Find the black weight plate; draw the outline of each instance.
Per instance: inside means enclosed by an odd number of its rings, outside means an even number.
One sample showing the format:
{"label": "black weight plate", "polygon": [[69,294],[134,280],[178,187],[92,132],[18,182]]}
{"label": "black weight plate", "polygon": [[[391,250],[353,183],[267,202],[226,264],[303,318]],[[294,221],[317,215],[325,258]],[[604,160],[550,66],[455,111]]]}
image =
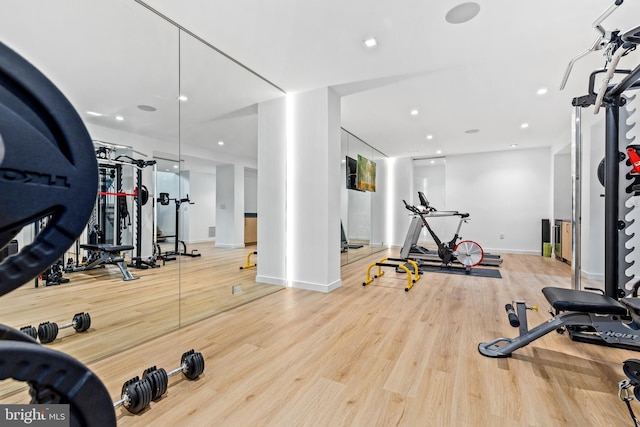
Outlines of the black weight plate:
{"label": "black weight plate", "polygon": [[0,295],[6,294],[37,275],[55,262],[83,231],[95,202],[97,192],[98,172],[92,141],[80,117],[66,98],[44,75],[4,44],[0,43],[0,207],[0,248],[5,246],[24,226],[43,218],[48,217],[47,224],[30,245],[25,246],[18,254],[7,258],[0,264]]}
{"label": "black weight plate", "polygon": [[636,359],[627,359],[623,364],[623,371],[632,383],[635,386],[640,385],[640,360]]}
{"label": "black weight plate", "polygon": [[57,337],[59,330],[58,325],[55,323],[46,322],[42,323],[38,326],[38,337],[41,343],[46,344],[54,341]]}
{"label": "black weight plate", "polygon": [[38,389],[48,388],[50,398],[46,401],[38,400],[38,396],[33,396],[31,403],[44,404],[70,404],[70,426],[75,427],[84,426],[89,427],[116,426],[115,412],[108,391],[98,377],[84,365],[75,359],[65,354],[31,342],[7,341],[0,341],[0,380],[11,378],[19,381],[31,383]]}
{"label": "black weight plate", "polygon": [[148,201],[149,197],[149,192],[146,186],[142,185],[141,187],[140,202],[142,206],[146,205]]}
{"label": "black weight plate", "polygon": [[154,366],[144,371],[142,377],[148,379],[151,385],[152,393],[151,401],[154,401],[161,397],[166,391],[168,387],[168,376],[164,368],[160,368],[158,369]]}
{"label": "black weight plate", "polygon": [[204,370],[204,359],[201,353],[193,353],[184,358],[183,363],[184,365],[186,362],[186,370],[183,370],[183,373],[186,378],[190,380],[193,380],[200,376]]}
{"label": "black weight plate", "polygon": [[91,324],[91,319],[89,313],[79,313],[74,315],[72,323],[74,328],[77,332],[83,332],[89,329]]}
{"label": "black weight plate", "polygon": [[128,384],[122,392],[129,397],[129,401],[124,406],[128,411],[134,414],[137,414],[143,411],[150,403],[152,394],[151,385],[148,379],[144,378]]}
{"label": "black weight plate", "polygon": [[598,166],[597,171],[597,176],[598,180],[603,187],[605,184],[605,159],[602,159]]}
{"label": "black weight plate", "polygon": [[34,340],[37,339],[37,331],[35,327],[31,326],[24,326],[26,327],[21,327],[20,330],[21,332],[34,339]]}

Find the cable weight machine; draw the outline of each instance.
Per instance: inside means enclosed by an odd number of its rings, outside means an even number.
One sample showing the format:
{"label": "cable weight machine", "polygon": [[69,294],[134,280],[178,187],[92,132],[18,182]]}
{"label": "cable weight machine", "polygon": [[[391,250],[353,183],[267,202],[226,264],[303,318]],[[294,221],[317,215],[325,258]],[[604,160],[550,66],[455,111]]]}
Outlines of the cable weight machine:
{"label": "cable weight machine", "polygon": [[166,261],[171,261],[176,259],[175,256],[201,257],[201,255],[197,249],[193,249],[189,252],[187,252],[186,243],[179,238],[179,228],[180,208],[183,203],[194,204],[189,198],[188,193],[186,198],[170,198],[168,193],[163,192],[159,194],[158,203],[163,206],[168,206],[172,200],[175,204],[175,234],[166,236],[167,237],[174,237],[174,250],[162,253],[158,243],[156,243],[157,251],[164,263]]}

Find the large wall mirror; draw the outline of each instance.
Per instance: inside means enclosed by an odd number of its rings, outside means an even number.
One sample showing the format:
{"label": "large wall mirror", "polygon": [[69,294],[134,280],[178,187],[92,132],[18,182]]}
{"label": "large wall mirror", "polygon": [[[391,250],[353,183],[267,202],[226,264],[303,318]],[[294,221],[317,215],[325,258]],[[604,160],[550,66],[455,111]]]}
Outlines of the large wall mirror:
{"label": "large wall mirror", "polygon": [[[341,158],[344,181],[341,191],[341,266],[380,251],[386,248],[383,240],[385,235],[384,231],[374,229],[376,222],[374,217],[382,215],[374,209],[381,190],[377,185],[384,185],[376,173],[377,165],[387,157],[356,136],[342,128],[341,133]],[[363,168],[368,166],[369,176],[365,178],[369,185],[363,185]]]}
{"label": "large wall mirror", "polygon": [[180,154],[180,198],[191,201],[184,209],[183,236],[191,243],[181,261],[181,276],[180,321],[185,325],[283,288],[255,282],[256,269],[252,267],[240,268],[257,263],[256,244],[256,225],[260,223],[257,208],[257,179],[258,103],[285,95],[281,91],[250,71],[213,49],[203,41],[185,31],[181,31],[180,38]]}
{"label": "large wall mirror", "polygon": [[[61,260],[61,276],[68,280],[45,287],[46,280],[30,281],[3,298],[0,322],[15,328],[47,322],[69,323],[76,312],[90,313],[92,327],[84,333],[74,333],[73,328],[61,330],[53,342],[45,344],[89,363],[280,288],[255,283],[255,268],[242,269],[255,242],[244,240],[246,216],[254,224],[259,218],[256,205],[257,103],[282,96],[282,92],[200,40],[135,1],[125,0],[62,0],[54,2],[42,0],[34,2],[11,1],[0,16],[0,40],[39,68],[69,99],[85,123],[94,142],[101,173],[100,188],[95,210],[103,240],[92,241],[87,231]],[[18,247],[30,243],[37,231],[32,226],[18,234]],[[229,244],[218,245],[219,236],[232,229],[234,235]],[[24,384],[4,381],[0,394],[7,393]],[[102,242],[120,247],[116,253],[90,245]],[[222,211],[220,200],[233,187],[230,200]],[[142,204],[139,195],[144,187],[146,203]],[[230,221],[225,213],[234,211]],[[109,262],[98,261],[103,254]]]}

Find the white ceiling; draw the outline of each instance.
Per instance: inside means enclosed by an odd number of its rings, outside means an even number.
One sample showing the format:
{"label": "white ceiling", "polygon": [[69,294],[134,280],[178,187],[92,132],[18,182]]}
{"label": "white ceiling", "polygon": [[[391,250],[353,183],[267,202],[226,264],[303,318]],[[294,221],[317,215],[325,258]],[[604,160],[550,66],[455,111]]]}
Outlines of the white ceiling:
{"label": "white ceiling", "polygon": [[[213,2],[206,0],[145,0],[148,4],[287,91],[294,92],[330,86],[344,95],[368,86],[374,88],[343,97],[342,125],[347,129],[390,156],[429,156],[442,149],[443,154],[509,149],[510,144],[517,143],[519,147],[562,146],[570,142],[571,98],[586,94],[588,73],[604,64],[602,51],[592,53],[575,66],[565,91],[560,92],[559,87],[569,60],[589,47],[598,36],[591,23],[614,2],[610,0],[517,1],[509,0],[476,1],[481,5],[480,14],[470,22],[452,25],[444,20],[447,11],[464,1],[368,0],[324,0],[320,2],[302,2],[295,0],[250,1],[220,0]],[[628,0],[603,23],[605,30],[628,29],[639,24],[640,3]],[[378,38],[379,46],[371,50],[364,48],[361,41],[372,36]],[[636,66],[638,56],[631,55],[621,65]],[[542,87],[549,89],[547,95],[539,96],[535,93]],[[477,134],[465,134],[467,129],[480,129]],[[409,116],[412,109],[420,110],[418,116]],[[526,130],[519,127],[525,122],[530,124]],[[430,141],[426,140],[427,133],[435,137]]]}
{"label": "white ceiling", "polygon": [[[605,63],[600,50],[577,62],[564,92],[558,89],[568,61],[593,43],[597,35],[591,24],[614,0],[515,1],[511,0],[477,1],[482,9],[471,22],[452,25],[443,20],[447,11],[462,1],[370,0],[325,0],[316,2],[291,0],[181,0],[145,0],[147,4],[288,93],[332,86],[342,96],[342,126],[389,156],[431,156],[441,149],[443,155],[508,149],[513,142],[520,148],[569,144],[571,99],[586,92],[588,74]],[[88,123],[140,134],[160,140],[177,141],[204,147],[228,160],[230,154],[255,158],[257,141],[255,103],[283,95],[252,72],[203,45],[132,0],[31,0],[6,0],[0,14],[0,39],[34,63],[62,89]],[[640,2],[628,0],[602,24],[607,29],[626,29],[639,24]],[[624,58],[620,66],[630,68],[638,63],[637,53]],[[380,44],[373,50],[364,48],[362,41],[374,35]],[[135,108],[142,103],[158,109],[152,114]],[[176,102],[179,92],[190,97],[186,103]],[[101,111],[102,117],[87,116],[86,111]],[[543,97],[535,94],[542,86],[549,90]],[[116,123],[114,116],[122,115],[126,120]],[[480,129],[478,133],[466,134],[467,129]],[[413,109],[420,110],[416,117],[408,113]],[[530,123],[527,129],[519,128],[522,122]]]}

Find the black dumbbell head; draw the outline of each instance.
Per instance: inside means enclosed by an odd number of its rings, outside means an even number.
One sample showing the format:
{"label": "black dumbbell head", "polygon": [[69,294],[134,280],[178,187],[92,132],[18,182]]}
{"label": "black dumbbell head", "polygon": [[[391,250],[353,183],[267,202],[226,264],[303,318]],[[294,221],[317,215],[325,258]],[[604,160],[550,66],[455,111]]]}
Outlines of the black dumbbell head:
{"label": "black dumbbell head", "polygon": [[184,376],[189,380],[193,380],[198,377],[203,373],[204,369],[204,359],[201,353],[197,352],[196,353],[193,349],[189,351],[184,353],[181,358],[181,365],[184,365],[183,372]]}
{"label": "black dumbbell head", "polygon": [[37,339],[37,332],[36,328],[30,325],[29,326],[25,326],[20,328],[20,331],[24,333],[34,339]]}
{"label": "black dumbbell head", "polygon": [[151,400],[155,401],[155,400],[159,399],[162,395],[166,393],[168,386],[168,376],[166,370],[162,368],[158,369],[154,366],[147,369],[143,372],[142,378],[146,378],[150,383],[152,391],[152,395]]}
{"label": "black dumbbell head", "polygon": [[48,343],[53,342],[56,338],[58,334],[59,329],[57,323],[44,322],[46,323],[41,323],[38,327],[38,337],[41,343],[45,344]]}
{"label": "black dumbbell head", "polygon": [[74,329],[78,332],[83,332],[89,329],[91,325],[91,319],[89,313],[78,313],[74,315],[72,322]]}
{"label": "black dumbbell head", "polygon": [[143,411],[151,402],[152,391],[150,382],[144,378],[140,381],[139,377],[134,377],[123,384],[122,391],[122,396],[128,399],[124,404],[124,406],[130,413],[137,414]]}

